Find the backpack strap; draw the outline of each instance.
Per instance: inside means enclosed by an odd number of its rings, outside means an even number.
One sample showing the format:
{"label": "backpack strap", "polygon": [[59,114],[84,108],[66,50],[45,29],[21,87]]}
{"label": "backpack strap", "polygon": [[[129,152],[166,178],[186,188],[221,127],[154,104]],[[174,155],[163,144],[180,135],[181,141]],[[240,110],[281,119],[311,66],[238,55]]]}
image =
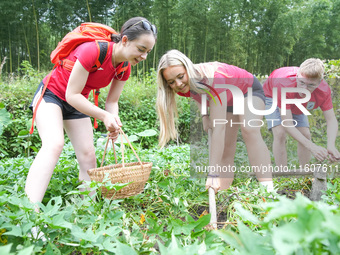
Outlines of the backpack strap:
{"label": "backpack strap", "polygon": [[127,71],[129,67],[129,62],[127,61],[125,61],[119,68],[117,71],[116,77],[120,76],[124,76],[122,75],[126,72],[124,71]]}
{"label": "backpack strap", "polygon": [[95,64],[91,69],[90,72],[93,72],[97,70],[103,63],[106,57],[108,52],[109,42],[105,41],[96,41],[97,46],[98,50],[98,55]]}

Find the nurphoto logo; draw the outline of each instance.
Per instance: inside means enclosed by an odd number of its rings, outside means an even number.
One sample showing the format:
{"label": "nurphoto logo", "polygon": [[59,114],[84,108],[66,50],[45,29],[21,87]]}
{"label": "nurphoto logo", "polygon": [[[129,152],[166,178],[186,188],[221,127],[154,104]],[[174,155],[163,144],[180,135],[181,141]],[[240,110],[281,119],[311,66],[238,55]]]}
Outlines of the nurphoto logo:
{"label": "nurphoto logo", "polygon": [[[311,115],[309,111],[302,105],[311,99],[311,94],[309,90],[302,88],[290,87],[288,88],[281,88],[281,114],[286,116],[287,104],[294,104],[303,114],[307,115]],[[221,88],[228,89],[232,93],[233,99],[233,114],[238,115],[244,115],[244,103],[245,99],[244,94],[241,89],[233,85],[221,84],[215,84],[215,88]],[[249,110],[254,114],[261,116],[268,115],[274,112],[278,105],[278,93],[277,88],[273,88],[273,103],[270,109],[262,110],[255,109],[253,103],[253,97],[247,97]],[[201,94],[201,114],[203,115],[207,114],[207,103],[208,99],[207,94]],[[254,120],[250,119],[247,124],[251,127],[260,127],[264,125],[264,121],[257,119]],[[282,126],[287,127],[294,127],[298,124],[294,119],[290,120],[286,119],[281,121]],[[287,98],[287,93],[301,93],[306,96],[303,98],[299,98],[291,99]],[[221,124],[227,124],[229,120],[221,119],[213,119],[213,126]],[[243,123],[238,122],[230,123],[231,125],[235,124],[242,124],[246,126],[245,119]],[[250,86],[248,89],[248,94],[251,95],[253,90]],[[293,126],[289,126],[285,123],[291,121],[293,122]],[[273,122],[280,119],[266,119]],[[310,105],[307,105],[307,108],[311,110]],[[255,122],[259,122],[256,126]],[[212,95],[209,93],[210,97]],[[220,102],[222,106],[222,102],[220,101]]]}

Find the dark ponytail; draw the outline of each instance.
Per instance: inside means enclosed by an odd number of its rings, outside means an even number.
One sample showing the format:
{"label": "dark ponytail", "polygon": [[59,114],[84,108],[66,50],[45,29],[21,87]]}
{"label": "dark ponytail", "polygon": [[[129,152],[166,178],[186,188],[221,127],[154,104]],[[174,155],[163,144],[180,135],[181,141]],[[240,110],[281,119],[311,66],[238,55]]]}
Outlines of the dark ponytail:
{"label": "dark ponytail", "polygon": [[121,35],[119,34],[111,34],[111,41],[113,41],[115,43],[119,43],[121,39]]}

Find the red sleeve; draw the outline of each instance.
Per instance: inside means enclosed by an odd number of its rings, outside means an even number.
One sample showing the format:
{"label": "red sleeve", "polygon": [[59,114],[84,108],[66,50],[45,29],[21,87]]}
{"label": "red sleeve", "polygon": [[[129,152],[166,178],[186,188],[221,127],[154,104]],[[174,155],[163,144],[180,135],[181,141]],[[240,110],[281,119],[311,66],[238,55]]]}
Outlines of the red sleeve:
{"label": "red sleeve", "polygon": [[79,60],[83,67],[89,72],[90,72],[91,68],[94,66],[98,55],[98,50],[97,45],[95,42],[91,42],[89,43],[84,43],[78,46],[75,51],[74,57]]}

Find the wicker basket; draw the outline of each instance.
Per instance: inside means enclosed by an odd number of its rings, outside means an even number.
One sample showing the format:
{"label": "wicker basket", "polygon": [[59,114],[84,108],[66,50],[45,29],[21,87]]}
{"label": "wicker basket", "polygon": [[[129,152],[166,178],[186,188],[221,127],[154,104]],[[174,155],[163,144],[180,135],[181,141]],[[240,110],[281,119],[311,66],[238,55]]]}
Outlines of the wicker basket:
{"label": "wicker basket", "polygon": [[[98,182],[102,182],[107,172],[112,183],[124,183],[133,182],[116,192],[114,189],[108,190],[104,187],[102,187],[102,195],[109,199],[119,199],[129,197],[141,193],[144,189],[145,184],[149,177],[152,167],[152,163],[148,162],[141,162],[137,154],[133,148],[127,137],[124,132],[120,128],[120,134],[122,141],[122,163],[118,164],[113,142],[112,142],[115,159],[116,164],[102,167],[104,161],[108,143],[110,139],[108,137],[106,144],[101,164],[99,168],[90,169],[87,171],[91,179]],[[124,150],[123,135],[133,151],[139,162],[128,163],[124,163]]]}

